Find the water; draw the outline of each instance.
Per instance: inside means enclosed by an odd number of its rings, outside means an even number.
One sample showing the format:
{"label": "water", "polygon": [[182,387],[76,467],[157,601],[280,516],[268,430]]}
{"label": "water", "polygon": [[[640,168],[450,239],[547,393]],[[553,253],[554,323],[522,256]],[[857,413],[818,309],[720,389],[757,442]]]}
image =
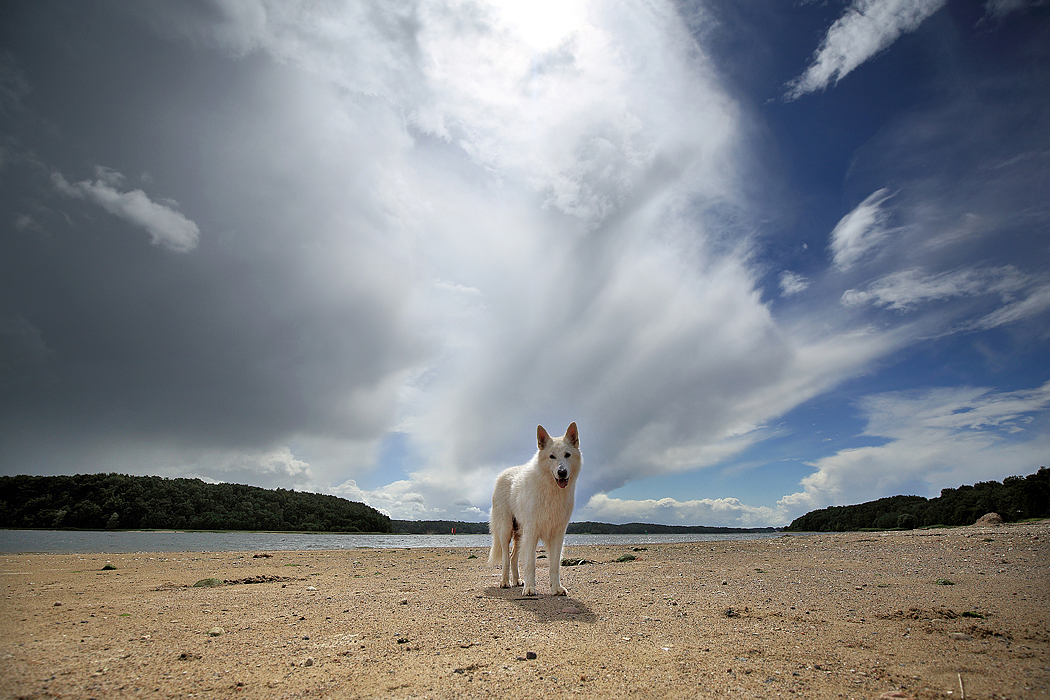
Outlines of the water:
{"label": "water", "polygon": [[[448,547],[488,548],[491,543],[490,535],[377,535],[250,532],[118,531],[78,531],[0,530],[0,553],[82,553],[195,552],[308,550],[333,550],[363,548],[391,548]],[[566,535],[566,547],[577,545],[636,545],[709,541],[765,539],[781,536],[779,532],[743,533],[728,534]]]}

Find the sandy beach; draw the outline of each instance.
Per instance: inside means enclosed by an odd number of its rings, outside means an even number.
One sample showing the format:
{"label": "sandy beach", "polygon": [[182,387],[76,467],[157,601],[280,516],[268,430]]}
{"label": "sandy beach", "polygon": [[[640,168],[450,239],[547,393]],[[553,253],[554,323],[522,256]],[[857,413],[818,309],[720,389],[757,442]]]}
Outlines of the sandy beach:
{"label": "sandy beach", "polygon": [[[520,589],[500,590],[498,569],[487,567],[487,549],[360,549],[339,551],[93,555],[8,555],[0,557],[3,604],[0,632],[0,694],[6,698],[316,698],[550,698],[554,697],[767,698],[1050,698],[1050,520],[1033,523],[906,532],[786,536],[769,540],[630,546],[572,547],[564,556],[588,561],[562,570],[569,597],[521,598]],[[539,569],[539,584],[545,590],[546,568]],[[220,585],[193,586],[204,578]]]}

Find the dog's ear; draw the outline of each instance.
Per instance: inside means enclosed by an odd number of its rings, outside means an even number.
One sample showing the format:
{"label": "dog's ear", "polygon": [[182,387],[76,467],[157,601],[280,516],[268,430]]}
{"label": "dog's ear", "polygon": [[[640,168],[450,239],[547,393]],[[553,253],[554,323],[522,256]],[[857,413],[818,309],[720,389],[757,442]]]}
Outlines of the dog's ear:
{"label": "dog's ear", "polygon": [[551,439],[547,432],[542,425],[537,425],[537,439],[538,449],[543,450],[547,446]]}
{"label": "dog's ear", "polygon": [[579,447],[579,438],[578,429],[576,423],[572,422],[569,426],[565,434],[565,437],[573,447]]}

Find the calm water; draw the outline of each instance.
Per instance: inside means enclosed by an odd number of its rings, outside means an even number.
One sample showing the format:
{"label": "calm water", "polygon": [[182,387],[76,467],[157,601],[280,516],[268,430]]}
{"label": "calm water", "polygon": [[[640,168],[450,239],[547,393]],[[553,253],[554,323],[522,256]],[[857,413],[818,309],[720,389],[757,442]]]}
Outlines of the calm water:
{"label": "calm water", "polygon": [[[0,530],[0,553],[90,553],[259,551],[276,550],[331,550],[361,548],[459,547],[488,548],[491,542],[489,535],[375,535],[242,532],[192,532],[170,531],[146,532]],[[712,535],[566,535],[566,545],[635,545],[708,541],[764,539],[781,536],[782,533],[736,533]]]}

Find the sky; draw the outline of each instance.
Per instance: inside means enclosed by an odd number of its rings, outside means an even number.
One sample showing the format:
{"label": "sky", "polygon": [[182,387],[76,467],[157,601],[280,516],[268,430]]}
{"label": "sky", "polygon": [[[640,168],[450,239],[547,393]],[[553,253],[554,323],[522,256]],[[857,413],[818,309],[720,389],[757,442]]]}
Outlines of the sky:
{"label": "sky", "polygon": [[903,494],[935,497],[944,488],[1035,472],[1050,456],[1050,8],[1045,0],[913,0],[507,1],[464,0],[8,2],[0,16],[0,474],[116,473],[192,478],[337,494],[401,519],[486,520],[495,475],[533,455],[537,423],[558,436],[576,420],[584,459],[573,519],[741,527],[783,526],[810,510]]}

